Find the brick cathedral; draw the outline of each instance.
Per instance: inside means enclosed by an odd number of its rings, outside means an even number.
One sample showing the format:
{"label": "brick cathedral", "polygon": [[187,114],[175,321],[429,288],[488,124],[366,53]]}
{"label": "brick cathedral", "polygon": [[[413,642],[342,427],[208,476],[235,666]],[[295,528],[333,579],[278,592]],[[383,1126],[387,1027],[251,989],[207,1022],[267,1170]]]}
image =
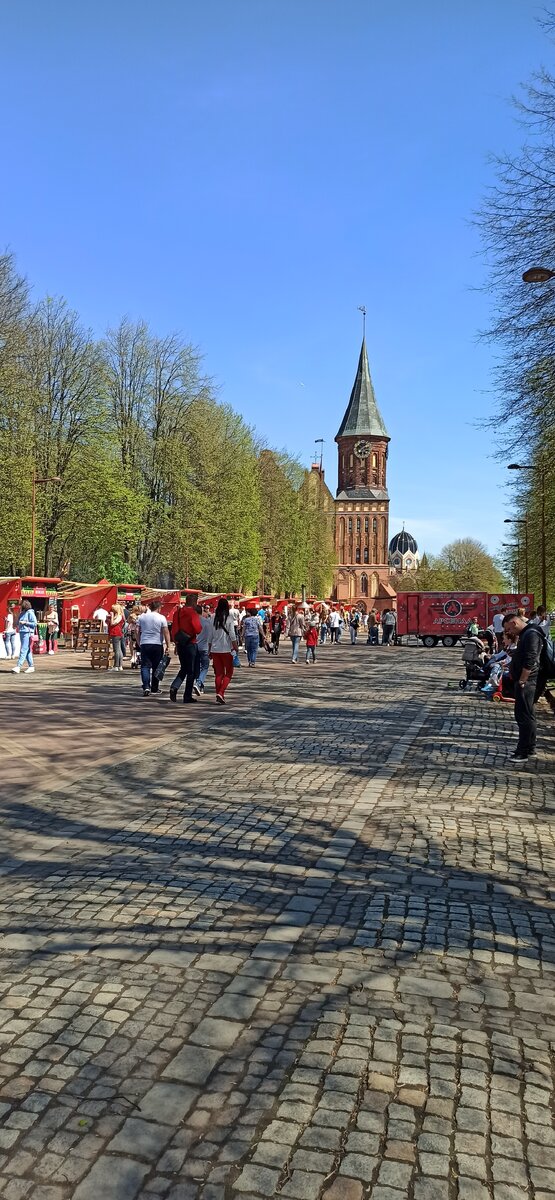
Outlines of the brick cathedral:
{"label": "brick cathedral", "polygon": [[396,597],[389,581],[388,549],[389,499],[387,487],[387,467],[389,436],[376,402],[369,367],[365,338],[363,337],[356,376],[347,408],[335,439],[338,446],[338,486],[335,501],[335,529],[336,567],[334,575],[334,595],[339,602],[362,602],[369,607],[383,608]]}

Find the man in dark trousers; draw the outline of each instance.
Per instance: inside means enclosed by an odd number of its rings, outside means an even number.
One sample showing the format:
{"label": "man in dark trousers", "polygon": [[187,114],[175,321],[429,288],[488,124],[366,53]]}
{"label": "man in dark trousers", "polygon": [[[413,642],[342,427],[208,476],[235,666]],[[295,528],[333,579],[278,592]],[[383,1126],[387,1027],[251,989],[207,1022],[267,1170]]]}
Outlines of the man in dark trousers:
{"label": "man in dark trousers", "polygon": [[511,674],[515,687],[515,700],[514,713],[519,732],[518,744],[510,760],[516,765],[523,765],[535,754],[536,740],[536,726],[535,703],[545,688],[546,676],[541,666],[543,639],[537,625],[530,624],[526,618],[511,612],[504,617],[503,626],[511,639],[518,642],[512,657]]}
{"label": "man in dark trousers", "polygon": [[194,603],[192,597],[188,597],[186,603],[177,607],[174,612],[172,620],[172,636],[180,663],[180,669],[170,688],[170,700],[176,703],[178,691],[182,681],[185,680],[184,703],[194,703],[193,688],[196,676],[197,654],[196,638],[203,630],[198,608]]}

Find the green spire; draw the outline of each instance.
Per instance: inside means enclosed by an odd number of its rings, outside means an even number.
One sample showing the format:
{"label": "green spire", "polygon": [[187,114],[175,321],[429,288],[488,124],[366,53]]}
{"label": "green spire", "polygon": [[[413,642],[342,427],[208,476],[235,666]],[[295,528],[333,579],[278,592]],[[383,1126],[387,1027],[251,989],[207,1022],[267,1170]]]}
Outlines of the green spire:
{"label": "green spire", "polygon": [[365,338],[363,337],[356,376],[349,402],[336,438],[353,435],[365,435],[390,439],[377,405],[370,374]]}

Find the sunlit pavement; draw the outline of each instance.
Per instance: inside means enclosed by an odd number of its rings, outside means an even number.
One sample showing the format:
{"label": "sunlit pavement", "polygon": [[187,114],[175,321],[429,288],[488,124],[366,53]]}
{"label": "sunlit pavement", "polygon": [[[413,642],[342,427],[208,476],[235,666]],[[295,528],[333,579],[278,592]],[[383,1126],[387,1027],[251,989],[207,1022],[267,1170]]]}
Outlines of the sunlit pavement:
{"label": "sunlit pavement", "polygon": [[0,867],[0,1197],[4,1200],[156,1200],[221,1200],[275,1197],[339,1200],[547,1200],[555,1195],[555,1136],[552,1129],[552,1052],[555,1039],[555,928],[553,906],[555,767],[554,716],[541,706],[539,756],[520,771],[507,762],[515,741],[511,707],[459,693],[460,652],[340,645],[319,651],[316,667],[261,656],[256,671],[238,671],[222,710],[211,689],[196,706],[169,703],[167,682],[162,698],[143,700],[136,672],[92,673],[83,655],[59,654],[26,679],[0,663],[3,858]]}

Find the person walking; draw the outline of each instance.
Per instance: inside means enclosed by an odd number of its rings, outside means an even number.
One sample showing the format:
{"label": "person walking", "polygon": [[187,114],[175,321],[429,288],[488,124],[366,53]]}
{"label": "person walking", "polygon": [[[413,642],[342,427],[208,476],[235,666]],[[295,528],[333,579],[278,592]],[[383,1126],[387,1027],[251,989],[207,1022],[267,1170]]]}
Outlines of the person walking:
{"label": "person walking", "polygon": [[193,703],[196,699],[193,695],[194,685],[197,673],[197,649],[196,640],[202,631],[199,606],[193,604],[191,597],[187,597],[185,604],[177,607],[174,612],[172,619],[172,636],[180,664],[179,672],[170,687],[170,700],[175,703],[180,685],[185,680],[185,687],[183,703]]}
{"label": "person walking", "polygon": [[316,663],[316,647],[318,643],[319,632],[318,623],[318,618],[316,615],[315,619],[311,619],[305,635],[306,647],[306,665],[310,662]]}
{"label": "person walking", "polygon": [[18,631],[20,639],[20,651],[17,665],[12,669],[12,673],[20,673],[23,663],[28,662],[24,673],[34,673],[35,669],[33,660],[32,647],[33,638],[36,636],[38,627],[37,618],[29,600],[22,600],[20,615],[18,619]]}
{"label": "person walking", "polygon": [[510,760],[517,766],[524,765],[535,753],[537,730],[536,726],[535,703],[543,692],[546,680],[545,671],[542,671],[541,662],[544,637],[537,624],[530,624],[525,617],[512,613],[504,616],[504,628],[509,637],[518,641],[512,656],[511,674],[515,687],[514,717],[517,724],[519,733],[517,746]]}
{"label": "person walking", "polygon": [[338,643],[339,639],[339,632],[341,620],[339,612],[337,609],[333,609],[330,614],[328,623],[329,627],[331,644]]}
{"label": "person walking", "polygon": [[205,689],[205,682],[208,672],[210,664],[210,660],[208,652],[208,645],[213,623],[209,606],[205,604],[204,608],[198,608],[202,627],[201,633],[197,635],[196,641],[197,651],[195,680],[193,686],[193,690],[197,696],[203,693]]}
{"label": "person walking", "polygon": [[260,617],[254,608],[250,608],[243,620],[242,625],[244,644],[247,656],[248,667],[255,667],[260,643],[260,634],[263,628],[263,623]]}
{"label": "person walking", "polygon": [[394,611],[390,609],[385,609],[382,618],[382,627],[383,631],[382,644],[388,646],[388,648],[392,645],[396,626],[396,616]]}
{"label": "person walking", "polygon": [[57,643],[59,631],[59,620],[56,602],[52,600],[46,615],[46,645],[48,654],[53,655],[57,649]]}
{"label": "person walking", "polygon": [[284,624],[282,614],[276,611],[272,614],[271,621],[271,641],[274,655],[278,655],[280,639]]}
{"label": "person walking", "polygon": [[290,607],[286,631],[291,641],[292,651],[292,656],[291,661],[297,664],[300,641],[305,629],[305,621],[303,608],[299,605]]}
{"label": "person walking", "polygon": [[108,630],[112,647],[114,662],[112,670],[117,671],[123,671],[123,650],[124,628],[125,620],[122,606],[118,603],[114,603],[111,608],[108,621]]}
{"label": "person walking", "polygon": [[148,609],[139,615],[136,624],[136,639],[140,650],[141,672],[141,680],[144,696],[159,693],[159,683],[155,672],[162,658],[164,643],[166,648],[166,652],[170,654],[171,648],[167,619],[159,612],[160,600],[153,599],[149,604]]}
{"label": "person walking", "polygon": [[356,644],[360,622],[360,614],[358,609],[352,609],[350,616],[349,625],[350,631],[351,643],[352,645]]}
{"label": "person walking", "polygon": [[233,658],[238,646],[237,637],[234,623],[229,613],[229,605],[226,598],[222,597],[218,602],[214,618],[212,630],[209,638],[208,651],[213,663],[215,676],[216,702],[222,705],[226,703],[225,694],[233,675]]}
{"label": "person walking", "polygon": [[13,612],[9,609],[5,617],[3,638],[5,643],[6,657],[9,661],[16,658],[16,632],[14,626]]}

